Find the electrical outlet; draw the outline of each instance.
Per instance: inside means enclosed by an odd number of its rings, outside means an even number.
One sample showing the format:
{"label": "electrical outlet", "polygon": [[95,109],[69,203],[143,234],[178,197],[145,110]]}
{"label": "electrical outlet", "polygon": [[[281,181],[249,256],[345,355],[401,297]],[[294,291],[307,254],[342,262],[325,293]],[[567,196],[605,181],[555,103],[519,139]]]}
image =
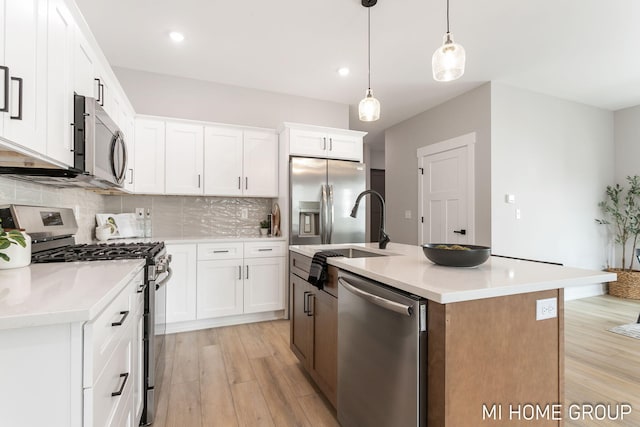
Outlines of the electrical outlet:
{"label": "electrical outlet", "polygon": [[557,317],[557,298],[553,298],[543,299],[536,301],[536,320],[541,320],[553,318]]}
{"label": "electrical outlet", "polygon": [[248,219],[248,208],[241,208],[241,219]]}
{"label": "electrical outlet", "polygon": [[412,211],[410,210],[405,210],[405,219],[411,219],[412,217]]}

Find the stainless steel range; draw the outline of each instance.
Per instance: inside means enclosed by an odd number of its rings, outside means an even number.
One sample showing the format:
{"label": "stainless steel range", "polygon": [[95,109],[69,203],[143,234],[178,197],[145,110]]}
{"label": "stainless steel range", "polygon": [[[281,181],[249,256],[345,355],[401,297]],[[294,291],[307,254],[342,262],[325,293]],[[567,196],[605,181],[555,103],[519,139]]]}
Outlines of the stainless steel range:
{"label": "stainless steel range", "polygon": [[138,291],[144,293],[144,351],[145,355],[144,372],[146,390],[141,425],[148,425],[154,421],[161,381],[157,378],[156,373],[161,375],[164,370],[165,356],[164,342],[166,310],[166,290],[164,286],[173,274],[170,267],[171,256],[167,254],[163,242],[118,243],[104,244],[75,244],[74,236],[78,228],[72,209],[66,208],[54,208],[19,205],[0,206],[0,219],[4,228],[22,228],[32,237],[32,263],[87,261],[101,261],[123,259],[144,259],[146,263],[145,270],[145,286]]}

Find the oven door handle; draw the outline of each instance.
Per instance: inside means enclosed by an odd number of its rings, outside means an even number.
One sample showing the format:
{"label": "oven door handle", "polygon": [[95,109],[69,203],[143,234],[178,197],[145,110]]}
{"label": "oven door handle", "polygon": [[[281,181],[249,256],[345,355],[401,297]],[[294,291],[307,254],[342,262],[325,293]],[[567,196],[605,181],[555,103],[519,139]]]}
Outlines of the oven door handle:
{"label": "oven door handle", "polygon": [[168,280],[172,277],[173,273],[171,267],[167,267],[166,273],[167,273],[165,277],[160,281],[156,283],[156,290],[158,290],[161,286],[165,285]]}

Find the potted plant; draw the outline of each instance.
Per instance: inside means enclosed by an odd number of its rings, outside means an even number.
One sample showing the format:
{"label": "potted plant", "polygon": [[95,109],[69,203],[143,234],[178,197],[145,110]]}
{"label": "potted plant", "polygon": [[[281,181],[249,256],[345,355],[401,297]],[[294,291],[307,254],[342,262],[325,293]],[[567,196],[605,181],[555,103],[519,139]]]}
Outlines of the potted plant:
{"label": "potted plant", "polygon": [[268,220],[262,220],[260,223],[260,235],[263,236],[267,236],[269,231],[270,223]]}
{"label": "potted plant", "polygon": [[21,230],[13,229],[6,229],[0,228],[0,269],[6,269],[22,267],[30,264],[31,260],[31,237]]}
{"label": "potted plant", "polygon": [[[616,296],[634,299],[640,299],[640,272],[633,269],[637,244],[640,233],[640,177],[636,175],[626,177],[629,186],[627,190],[619,184],[612,186],[607,186],[606,191],[607,199],[598,203],[604,214],[604,218],[595,220],[599,223],[609,225],[613,233],[615,243],[621,247],[621,268],[608,268],[608,270],[617,273],[617,282],[609,282],[609,294]],[[630,241],[632,248],[631,255],[627,258],[627,246]]]}

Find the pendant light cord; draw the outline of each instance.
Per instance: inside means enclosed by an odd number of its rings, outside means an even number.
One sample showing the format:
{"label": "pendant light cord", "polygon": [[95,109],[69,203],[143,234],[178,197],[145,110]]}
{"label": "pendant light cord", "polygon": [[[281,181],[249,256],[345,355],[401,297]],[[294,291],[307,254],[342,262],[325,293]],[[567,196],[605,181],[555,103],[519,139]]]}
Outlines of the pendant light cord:
{"label": "pendant light cord", "polygon": [[368,15],[368,88],[370,91],[371,87],[371,36],[371,32],[370,13],[371,7],[367,7]]}
{"label": "pendant light cord", "polygon": [[447,20],[447,33],[450,33],[449,15],[449,0],[447,0],[446,14]]}

